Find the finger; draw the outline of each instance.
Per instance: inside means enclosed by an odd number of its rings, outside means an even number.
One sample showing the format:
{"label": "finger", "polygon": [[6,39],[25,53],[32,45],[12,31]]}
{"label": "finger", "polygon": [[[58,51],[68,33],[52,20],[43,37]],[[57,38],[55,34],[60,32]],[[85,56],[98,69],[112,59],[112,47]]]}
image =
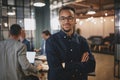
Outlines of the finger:
{"label": "finger", "polygon": [[84,62],[85,60],[86,56],[85,53],[82,57],[82,61],[80,62]]}
{"label": "finger", "polygon": [[87,57],[85,54],[82,58],[82,62],[85,62]]}
{"label": "finger", "polygon": [[89,58],[88,54],[89,55],[88,53],[84,53],[82,57],[82,61],[80,62],[86,62]]}
{"label": "finger", "polygon": [[85,61],[86,63],[88,61],[89,57],[90,56],[88,56]]}

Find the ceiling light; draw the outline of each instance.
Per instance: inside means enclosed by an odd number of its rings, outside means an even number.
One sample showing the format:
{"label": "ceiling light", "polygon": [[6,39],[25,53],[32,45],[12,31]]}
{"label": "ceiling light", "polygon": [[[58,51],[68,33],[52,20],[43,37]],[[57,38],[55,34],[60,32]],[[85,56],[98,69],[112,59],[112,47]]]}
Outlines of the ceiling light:
{"label": "ceiling light", "polygon": [[105,13],[105,16],[108,16],[108,13]]}
{"label": "ceiling light", "polygon": [[13,7],[8,7],[8,13],[6,13],[10,16],[15,15],[15,11],[11,8]]}
{"label": "ceiling light", "polygon": [[93,10],[93,6],[90,6],[90,8],[87,13],[87,14],[92,15],[97,13]]}
{"label": "ceiling light", "polygon": [[33,5],[36,7],[41,7],[45,6],[45,4],[44,0],[35,0]]}
{"label": "ceiling light", "polygon": [[3,24],[5,25],[3,26],[8,27],[8,24],[6,23]]}
{"label": "ceiling light", "polygon": [[15,15],[15,12],[8,12],[7,14],[10,16]]}
{"label": "ceiling light", "polygon": [[97,13],[94,11],[89,11],[86,13],[91,15]]}

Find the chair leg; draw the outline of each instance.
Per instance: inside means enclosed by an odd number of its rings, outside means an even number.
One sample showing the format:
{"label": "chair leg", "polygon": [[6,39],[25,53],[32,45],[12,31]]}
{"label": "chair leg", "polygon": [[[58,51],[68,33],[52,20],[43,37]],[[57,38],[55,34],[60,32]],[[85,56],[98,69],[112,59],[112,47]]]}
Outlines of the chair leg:
{"label": "chair leg", "polygon": [[93,49],[95,51],[97,48],[96,44]]}

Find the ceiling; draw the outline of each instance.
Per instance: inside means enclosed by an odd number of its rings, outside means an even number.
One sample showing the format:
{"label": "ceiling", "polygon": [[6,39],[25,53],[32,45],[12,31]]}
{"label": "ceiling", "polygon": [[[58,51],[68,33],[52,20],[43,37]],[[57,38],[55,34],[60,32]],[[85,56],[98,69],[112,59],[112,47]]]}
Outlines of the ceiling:
{"label": "ceiling", "polygon": [[[91,17],[91,16],[96,17],[102,17],[103,16],[104,18],[106,12],[107,14],[107,16],[113,16],[114,14],[114,0],[77,0],[73,1],[70,1],[63,4],[64,5],[66,5],[74,7],[76,10],[77,17],[81,19]],[[94,11],[95,9],[96,13],[97,14],[91,15],[86,14],[87,12],[90,8],[91,5]]]}
{"label": "ceiling", "polygon": [[[51,6],[57,8],[61,7],[61,5],[66,5],[74,7],[76,10],[77,19],[78,18],[82,19],[87,18],[92,16],[95,17],[102,17],[103,16],[104,18],[106,12],[108,15],[106,16],[114,16],[114,0],[50,0],[51,5],[57,5],[57,7],[53,6]],[[22,5],[23,1],[26,1],[24,3],[26,8],[27,6],[28,8],[27,4],[30,4],[30,1],[32,2],[35,0],[30,0],[31,1],[28,0],[19,0],[15,1],[18,3],[14,4],[14,0],[8,0],[8,4],[11,5],[17,5],[18,6],[23,5],[23,3]],[[86,14],[87,12],[90,8],[91,5],[94,11],[95,9],[96,13],[97,14],[91,15]],[[5,5],[6,1],[5,3],[6,0],[2,0]],[[61,4],[59,7],[59,1]]]}

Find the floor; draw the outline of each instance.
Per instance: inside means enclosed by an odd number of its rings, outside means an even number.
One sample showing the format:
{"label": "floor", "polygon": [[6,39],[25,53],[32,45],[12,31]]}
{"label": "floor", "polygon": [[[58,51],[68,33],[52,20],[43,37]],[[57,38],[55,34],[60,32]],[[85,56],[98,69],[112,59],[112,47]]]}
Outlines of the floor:
{"label": "floor", "polygon": [[[114,79],[114,55],[112,55],[105,53],[107,54],[99,53],[93,53],[94,57],[95,55],[96,63],[96,68],[95,72],[96,76],[89,76],[88,80],[120,80],[120,79]],[[42,79],[42,77],[40,77],[41,79],[39,80],[46,80],[48,79],[44,78],[44,75]]]}
{"label": "floor", "polygon": [[115,80],[113,74],[114,76],[113,72],[114,68],[114,56],[112,55],[108,55],[100,53],[93,53],[95,57],[96,61],[96,71],[95,72],[96,76],[89,76],[89,80]]}

